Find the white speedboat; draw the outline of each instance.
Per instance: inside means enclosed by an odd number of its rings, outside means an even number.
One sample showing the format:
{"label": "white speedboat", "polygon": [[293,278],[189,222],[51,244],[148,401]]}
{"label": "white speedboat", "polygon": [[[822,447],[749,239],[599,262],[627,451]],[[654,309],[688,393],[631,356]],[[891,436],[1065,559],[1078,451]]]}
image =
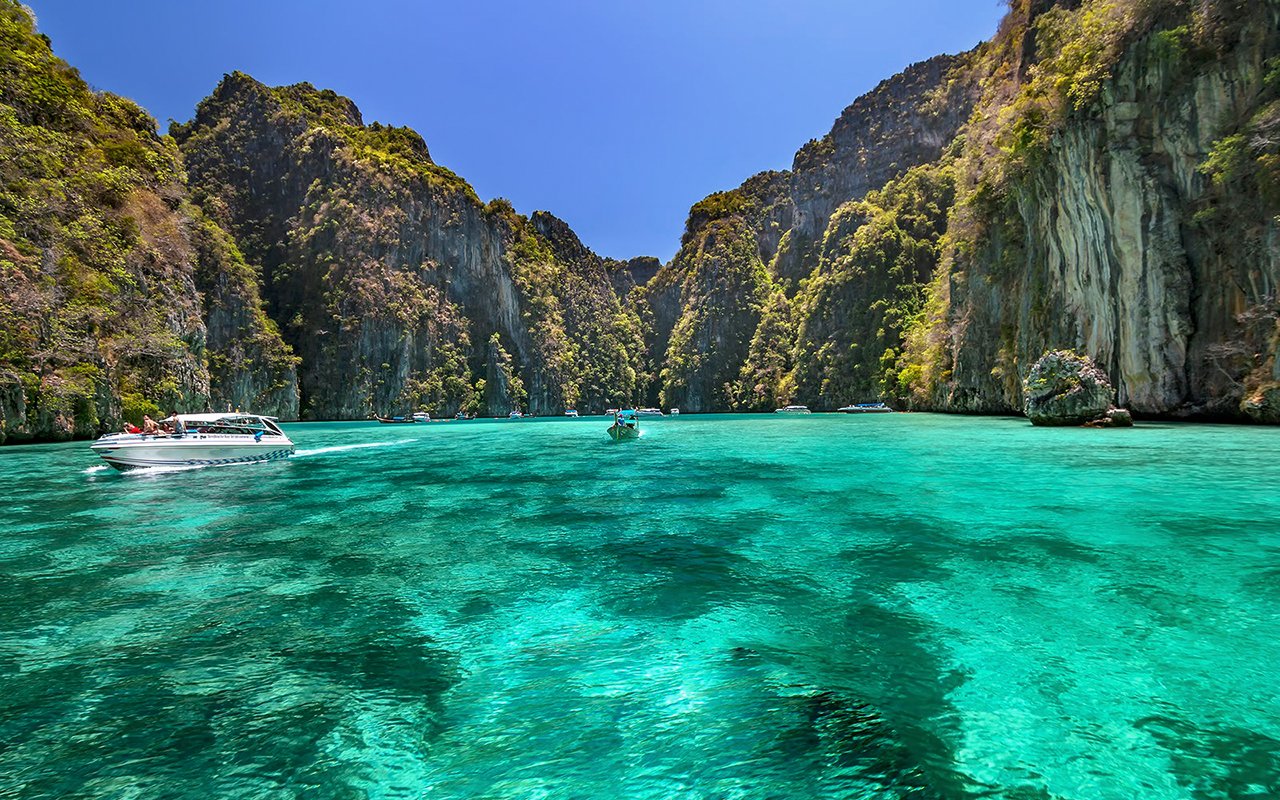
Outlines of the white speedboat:
{"label": "white speedboat", "polygon": [[211,466],[283,459],[293,454],[295,445],[278,426],[276,418],[244,413],[206,413],[202,414],[179,414],[162,422],[174,426],[175,432],[162,434],[126,433],[103,435],[91,445],[91,449],[110,465],[121,470],[149,467],[184,466]]}
{"label": "white speedboat", "polygon": [[523,418],[526,416],[518,410],[512,410],[508,415],[507,419],[512,420],[518,420]]}
{"label": "white speedboat", "polygon": [[851,414],[864,413],[889,413],[894,410],[882,402],[878,403],[868,403],[854,404],[839,408],[838,412]]}
{"label": "white speedboat", "polygon": [[665,416],[659,408],[642,408],[635,411],[637,417],[644,418],[661,418]]}
{"label": "white speedboat", "polygon": [[774,410],[776,414],[797,414],[806,415],[811,413],[810,409],[806,406],[802,405],[788,405],[788,406]]}
{"label": "white speedboat", "polygon": [[574,418],[578,417],[580,415],[576,409],[569,409],[564,412],[564,416]]}
{"label": "white speedboat", "polygon": [[422,411],[417,411],[412,414],[412,419],[416,422],[430,422],[431,418],[428,412]]}
{"label": "white speedboat", "polygon": [[680,413],[680,409],[672,407],[669,412],[670,416],[678,416]]}

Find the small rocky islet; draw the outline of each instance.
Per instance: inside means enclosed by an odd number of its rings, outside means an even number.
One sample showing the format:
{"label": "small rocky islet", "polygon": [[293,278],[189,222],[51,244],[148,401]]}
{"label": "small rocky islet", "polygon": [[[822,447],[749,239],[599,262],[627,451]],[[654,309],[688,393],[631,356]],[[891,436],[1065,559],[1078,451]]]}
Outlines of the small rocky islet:
{"label": "small rocky islet", "polygon": [[3,0],[0,60],[0,442],[88,438],[143,414],[235,406],[292,419],[361,419],[396,408],[497,415],[517,406],[543,416],[624,404],[701,411],[758,411],[795,403],[823,410],[879,398],[901,409],[1023,414],[1025,384],[1040,356],[1060,349],[1082,353],[1108,376],[1118,404],[1141,416],[1280,423],[1280,259],[1277,254],[1280,171],[1280,10],[1275,3],[1014,1],[996,36],[970,51],[917,63],[852,102],[826,135],[799,148],[791,170],[762,173],[693,205],[675,258],[603,259],[549,212],[520,215],[502,198],[484,203],[465,180],[432,159],[427,143],[415,131],[365,121],[353,101],[307,84],[271,88],[238,71],[227,74],[189,120],[160,135],[147,112],[125,98],[93,90],[54,51],[21,4]]}

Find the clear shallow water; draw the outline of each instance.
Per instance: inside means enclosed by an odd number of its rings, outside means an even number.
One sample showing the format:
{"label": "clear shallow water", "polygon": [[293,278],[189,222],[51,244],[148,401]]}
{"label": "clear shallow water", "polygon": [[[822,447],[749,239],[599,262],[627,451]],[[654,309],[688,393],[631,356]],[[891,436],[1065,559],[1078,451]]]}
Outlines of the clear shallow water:
{"label": "clear shallow water", "polygon": [[0,452],[0,797],[607,798],[1276,798],[1280,788],[1280,429],[1153,424],[1126,431],[1042,430],[1018,420],[909,415],[815,417],[691,417],[648,423],[640,442],[611,444],[604,418],[391,426],[361,423],[289,425],[300,452],[287,463],[123,475],[100,467],[85,444],[0,448]]}

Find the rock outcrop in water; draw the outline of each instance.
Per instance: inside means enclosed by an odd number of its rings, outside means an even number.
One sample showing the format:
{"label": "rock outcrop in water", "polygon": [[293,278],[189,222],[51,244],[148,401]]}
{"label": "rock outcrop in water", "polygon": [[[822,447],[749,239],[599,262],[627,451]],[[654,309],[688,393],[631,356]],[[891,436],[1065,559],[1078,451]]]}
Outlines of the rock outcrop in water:
{"label": "rock outcrop in water", "polygon": [[1060,350],[1048,352],[1035,362],[1024,384],[1024,412],[1033,424],[1045,426],[1071,426],[1094,425],[1124,426],[1133,424],[1129,413],[1114,406],[1115,391],[1105,373],[1088,357],[1071,351]]}

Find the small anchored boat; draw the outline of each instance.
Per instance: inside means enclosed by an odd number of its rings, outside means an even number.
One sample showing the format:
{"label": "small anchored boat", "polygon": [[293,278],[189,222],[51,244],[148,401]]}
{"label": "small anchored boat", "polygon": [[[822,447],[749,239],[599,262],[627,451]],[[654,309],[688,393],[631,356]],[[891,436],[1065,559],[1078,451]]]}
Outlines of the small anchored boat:
{"label": "small anchored boat", "polygon": [[876,403],[868,403],[854,404],[838,408],[838,412],[851,414],[870,413],[890,413],[894,410],[882,402]]}
{"label": "small anchored boat", "polygon": [[244,413],[178,414],[161,422],[173,430],[160,433],[124,433],[103,435],[91,445],[91,449],[109,465],[121,470],[151,467],[196,466],[211,466],[285,459],[294,453],[294,444],[278,426],[276,418]]}
{"label": "small anchored boat", "polygon": [[616,442],[638,439],[640,435],[638,413],[634,410],[621,410],[614,414],[613,423],[608,430],[609,436]]}
{"label": "small anchored boat", "polygon": [[774,413],[779,414],[791,414],[806,415],[811,413],[810,409],[806,406],[802,405],[789,405],[782,408],[776,409]]}
{"label": "small anchored boat", "polygon": [[637,416],[643,418],[664,418],[663,412],[657,408],[641,408],[636,411]]}
{"label": "small anchored boat", "polygon": [[402,416],[383,417],[375,414],[375,419],[381,423],[386,424],[415,424],[418,420],[412,416],[408,417]]}

